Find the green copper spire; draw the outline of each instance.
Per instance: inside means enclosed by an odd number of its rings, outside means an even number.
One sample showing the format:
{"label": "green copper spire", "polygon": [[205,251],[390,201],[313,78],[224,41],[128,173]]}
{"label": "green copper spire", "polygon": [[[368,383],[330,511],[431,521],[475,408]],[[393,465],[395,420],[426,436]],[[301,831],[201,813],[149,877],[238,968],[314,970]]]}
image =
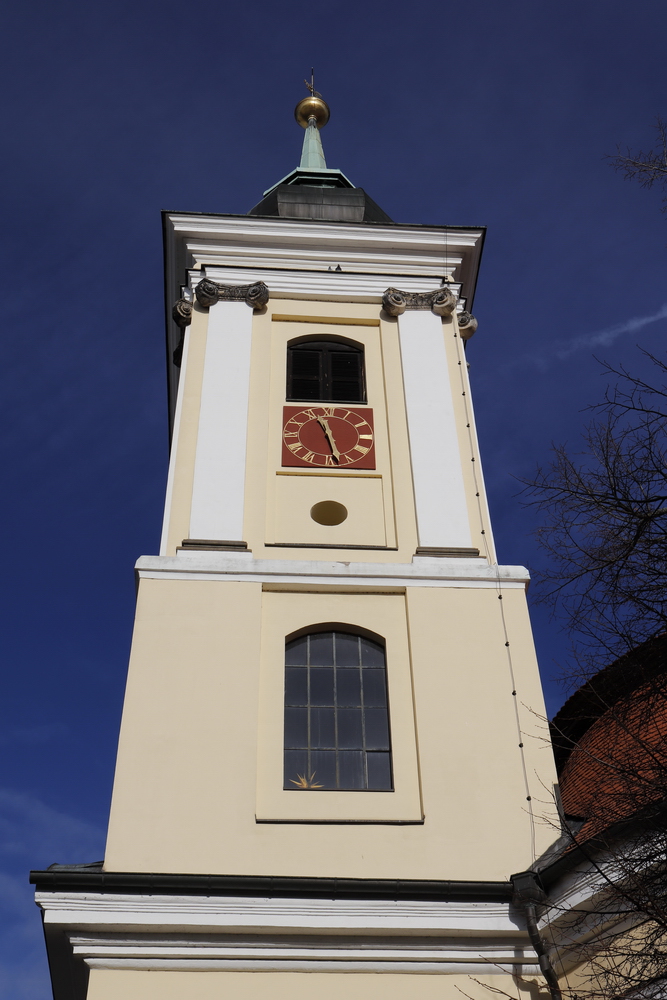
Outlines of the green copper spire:
{"label": "green copper spire", "polygon": [[308,121],[304,137],[300,164],[300,168],[313,169],[327,169],[323,148],[315,116],[311,115]]}

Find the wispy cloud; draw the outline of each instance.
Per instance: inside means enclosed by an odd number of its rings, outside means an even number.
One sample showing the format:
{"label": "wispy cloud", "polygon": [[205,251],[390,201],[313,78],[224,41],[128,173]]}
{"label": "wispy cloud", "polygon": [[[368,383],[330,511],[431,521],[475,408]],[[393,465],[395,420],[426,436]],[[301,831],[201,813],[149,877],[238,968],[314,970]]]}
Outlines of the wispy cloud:
{"label": "wispy cloud", "polygon": [[667,319],[667,302],[651,315],[634,317],[600,331],[585,333],[568,340],[554,341],[539,354],[528,354],[514,359],[504,366],[504,370],[513,369],[529,365],[545,372],[554,361],[565,360],[580,351],[609,346],[625,335],[635,333],[649,325]]}
{"label": "wispy cloud", "polygon": [[667,318],[667,304],[665,304],[655,313],[648,316],[634,317],[624,322],[592,334],[583,334],[566,342],[560,347],[556,346],[554,353],[557,358],[561,360],[566,358],[580,350],[602,346],[608,346],[625,334],[634,333],[646,326]]}

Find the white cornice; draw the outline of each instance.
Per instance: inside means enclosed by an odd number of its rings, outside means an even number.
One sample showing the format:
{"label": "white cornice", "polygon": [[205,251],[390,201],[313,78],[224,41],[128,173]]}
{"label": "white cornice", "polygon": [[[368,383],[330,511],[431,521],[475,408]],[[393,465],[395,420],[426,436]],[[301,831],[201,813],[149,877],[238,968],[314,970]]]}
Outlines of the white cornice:
{"label": "white cornice", "polygon": [[347,244],[359,247],[392,247],[397,254],[405,253],[409,246],[420,246],[425,250],[430,250],[463,247],[474,248],[482,237],[484,229],[473,227],[466,229],[402,225],[358,224],[245,216],[205,216],[169,213],[168,218],[175,233],[194,239],[198,235],[210,241],[221,242],[234,238],[245,243],[253,242],[260,246],[281,241],[284,246],[304,241],[335,246]]}
{"label": "white cornice", "polygon": [[282,585],[336,586],[341,584],[384,589],[401,589],[407,586],[434,587],[525,588],[529,581],[529,573],[524,567],[490,565],[483,559],[415,557],[412,563],[373,563],[294,559],[254,559],[251,553],[185,550],[174,556],[141,556],[135,566],[140,578],[200,579],[255,582]]}
{"label": "white cornice", "polygon": [[267,971],[331,971],[469,974],[508,973],[537,974],[536,957],[515,911],[509,903],[300,899],[38,892],[35,899],[43,911],[47,937],[64,930],[75,956],[95,968]]}
{"label": "white cornice", "polygon": [[230,933],[269,928],[295,933],[301,930],[328,932],[355,931],[371,934],[402,930],[420,934],[523,933],[517,913],[510,903],[488,902],[339,899],[227,896],[195,896],[191,895],[53,892],[39,891],[34,895],[47,923],[65,923],[74,928],[83,928],[92,921],[107,928],[118,927],[175,928],[188,927],[202,931],[224,928]]}
{"label": "white cornice", "polygon": [[222,267],[261,269],[276,267],[304,271],[323,270],[330,265],[340,265],[342,269],[371,277],[410,277],[437,280],[437,285],[428,285],[428,289],[438,287],[447,275],[458,283],[465,282],[464,293],[469,296],[474,287],[483,234],[481,229],[458,230],[446,228],[332,223],[271,218],[199,216],[168,214],[167,242],[168,256],[173,262],[179,257],[187,268],[215,265]]}

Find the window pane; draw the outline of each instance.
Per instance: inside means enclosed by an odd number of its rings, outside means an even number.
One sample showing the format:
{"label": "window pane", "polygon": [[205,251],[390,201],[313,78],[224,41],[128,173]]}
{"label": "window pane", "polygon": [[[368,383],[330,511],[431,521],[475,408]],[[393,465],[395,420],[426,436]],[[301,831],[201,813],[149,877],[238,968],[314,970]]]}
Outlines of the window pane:
{"label": "window pane", "polygon": [[363,745],[362,738],[362,713],[360,709],[339,709],[337,713],[338,717],[338,747],[346,749],[362,749]]}
{"label": "window pane", "polygon": [[310,400],[319,400],[321,396],[322,381],[321,376],[321,351],[302,349],[298,348],[289,348],[287,398]]}
{"label": "window pane", "polygon": [[302,637],[291,642],[286,645],[286,665],[305,665],[307,662],[307,637]]}
{"label": "window pane", "polygon": [[314,748],[322,749],[327,748],[335,748],[335,717],[333,708],[310,708],[310,735],[311,739],[310,746]]}
{"label": "window pane", "polygon": [[363,678],[364,700],[365,707],[383,707],[387,705],[386,694],[386,690],[385,671],[383,669],[369,668],[362,671]]}
{"label": "window pane", "polygon": [[285,757],[284,788],[294,790],[392,790],[392,781],[384,649],[382,645],[347,632],[317,632],[286,643],[285,692]]}
{"label": "window pane", "polygon": [[334,672],[333,667],[316,667],[310,669],[310,705],[326,705],[333,706],[334,702]]}
{"label": "window pane", "polygon": [[361,638],[361,648],[362,662],[364,666],[368,666],[385,667],[385,660],[384,649],[379,645],[366,639]]}
{"label": "window pane", "polygon": [[370,750],[389,750],[388,718],[386,709],[369,708],[365,712],[365,726],[366,748]]}
{"label": "window pane", "polygon": [[319,665],[332,666],[334,662],[333,655],[333,633],[318,633],[310,636],[310,665]]}
{"label": "window pane", "polygon": [[336,659],[337,666],[358,666],[360,662],[359,655],[359,638],[343,633],[335,633]]}
{"label": "window pane", "polygon": [[338,706],[361,706],[361,680],[360,671],[357,666],[356,668],[337,668],[336,673],[336,697]]}
{"label": "window pane", "polygon": [[308,708],[285,708],[285,748],[308,748]]}
{"label": "window pane", "polygon": [[381,753],[375,752],[366,754],[367,761],[368,777],[368,790],[391,790],[393,787],[391,776],[391,755],[388,753]]}
{"label": "window pane", "polygon": [[311,754],[311,773],[313,776],[313,783],[321,786],[326,789],[336,789],[336,754],[334,750],[328,751],[313,751]]}
{"label": "window pane", "polygon": [[364,754],[360,751],[342,751],[338,753],[339,773],[339,788],[346,789],[352,790],[365,788],[365,780],[363,762]]}
{"label": "window pane", "polygon": [[346,401],[350,402],[363,401],[361,371],[362,373],[362,355],[358,353],[332,351],[330,355],[330,365],[331,377],[330,398],[334,401]]}
{"label": "window pane", "polygon": [[285,706],[304,705],[308,705],[307,672],[307,668],[303,667],[287,667],[285,673]]}
{"label": "window pane", "polygon": [[308,764],[307,760],[308,754],[307,750],[285,750],[285,769],[284,788],[293,788],[306,787],[308,771]]}

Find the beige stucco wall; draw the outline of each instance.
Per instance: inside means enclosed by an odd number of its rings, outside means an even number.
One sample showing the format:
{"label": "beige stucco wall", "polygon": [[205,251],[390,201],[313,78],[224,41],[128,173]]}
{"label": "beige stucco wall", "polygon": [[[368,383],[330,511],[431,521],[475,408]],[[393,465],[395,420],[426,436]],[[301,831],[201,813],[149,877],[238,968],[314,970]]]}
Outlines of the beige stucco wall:
{"label": "beige stucco wall", "polygon": [[235,1000],[314,1000],[338,1000],[343,995],[350,1000],[402,1000],[408,994],[422,1000],[461,1000],[462,995],[482,1000],[490,995],[489,989],[532,1000],[546,1000],[548,992],[515,981],[508,976],[495,975],[475,978],[457,975],[428,975],[285,973],[190,972],[162,971],[139,972],[132,971],[92,970],[87,1000],[117,1000],[121,997],[143,1000],[216,1000],[229,997]]}
{"label": "beige stucco wall", "polygon": [[[541,813],[554,813],[549,793],[555,776],[544,724],[535,719],[544,712],[523,591],[505,590],[502,601],[511,646],[517,695],[513,696],[500,605],[495,589],[408,587],[406,595],[346,594],[342,607],[333,587],[319,594],[261,592],[261,584],[214,581],[145,580],[141,582],[105,862],[108,870],[431,879],[501,879],[524,868],[554,839],[554,831],[540,820]],[[263,698],[267,683],[281,690],[283,636],[274,637],[272,648],[261,648],[263,626],[276,619],[276,601],[285,603],[285,633],[291,632],[294,621],[364,621],[366,614],[385,615],[389,666],[401,690],[401,711],[394,716],[403,741],[413,739],[419,767],[407,768],[400,793],[422,800],[424,824],[354,823],[341,803],[340,823],[258,822],[258,786],[268,773],[258,757],[260,719],[263,733],[280,727],[283,697]],[[531,825],[516,718],[517,708],[524,728],[525,763],[537,821]],[[353,792],[355,807],[366,798],[371,821],[378,799],[394,793]],[[273,769],[274,792],[294,796],[338,796],[324,791],[280,793],[280,770]],[[388,615],[380,609],[384,600],[404,607],[402,625],[393,605]]]}

